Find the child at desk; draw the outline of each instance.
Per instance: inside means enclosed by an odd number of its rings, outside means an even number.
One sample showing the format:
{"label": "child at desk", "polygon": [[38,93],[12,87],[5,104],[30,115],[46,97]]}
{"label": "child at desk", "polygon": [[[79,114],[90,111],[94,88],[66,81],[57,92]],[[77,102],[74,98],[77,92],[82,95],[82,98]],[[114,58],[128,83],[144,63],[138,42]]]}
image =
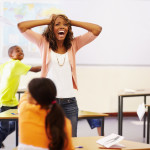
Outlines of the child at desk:
{"label": "child at desk", "polygon": [[52,80],[51,80],[47,78],[36,78],[31,80],[28,86],[28,92],[24,93],[24,95],[22,96],[20,101],[18,111],[19,109],[19,138],[20,144],[19,142],[18,150],[69,150],[73,150],[74,148],[72,144],[72,129],[70,120],[66,118],[62,109],[60,105],[56,103],[56,95],[57,93],[55,85]]}
{"label": "child at desk", "polygon": [[[17,108],[18,102],[18,101],[15,96],[16,93],[19,85],[20,77],[22,75],[26,74],[28,71],[37,72],[41,70],[41,66],[33,67],[24,64],[20,61],[24,58],[24,54],[23,51],[20,46],[15,45],[15,46],[10,47],[8,51],[8,55],[9,55],[10,59],[9,61],[5,63],[0,66],[1,81],[0,88],[0,113],[9,109],[13,109]],[[1,143],[4,141],[7,136],[15,130],[15,122],[13,121],[0,121],[0,148],[5,146]]]}

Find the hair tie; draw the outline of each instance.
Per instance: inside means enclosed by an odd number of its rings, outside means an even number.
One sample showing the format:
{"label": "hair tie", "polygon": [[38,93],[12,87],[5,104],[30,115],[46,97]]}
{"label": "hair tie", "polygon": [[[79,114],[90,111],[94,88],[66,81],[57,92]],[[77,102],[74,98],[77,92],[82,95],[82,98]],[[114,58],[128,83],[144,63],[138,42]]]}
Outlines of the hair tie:
{"label": "hair tie", "polygon": [[56,103],[56,100],[55,100],[51,102],[52,105]]}
{"label": "hair tie", "polygon": [[52,109],[53,105],[56,103],[56,99],[55,101],[54,99],[48,107],[50,109]]}

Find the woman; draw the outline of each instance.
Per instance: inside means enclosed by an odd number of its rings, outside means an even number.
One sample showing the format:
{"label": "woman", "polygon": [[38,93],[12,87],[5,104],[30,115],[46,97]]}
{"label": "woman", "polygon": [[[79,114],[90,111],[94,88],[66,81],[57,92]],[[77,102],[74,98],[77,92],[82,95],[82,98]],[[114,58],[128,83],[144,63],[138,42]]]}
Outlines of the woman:
{"label": "woman", "polygon": [[[80,48],[94,40],[99,34],[101,32],[102,28],[98,25],[91,23],[77,21],[68,19],[65,15],[60,14],[58,15],[52,15],[50,19],[38,20],[34,20],[22,22],[18,24],[18,27],[24,36],[39,47],[41,53],[42,61],[42,67],[41,76],[49,78],[53,80],[57,88],[58,93],[57,94],[57,101],[62,107],[66,115],[71,121],[73,130],[72,131],[73,138],[77,136],[77,128],[78,112],[78,108],[74,92],[74,89],[77,89],[76,67],[75,54]],[[73,38],[72,26],[80,27],[88,31],[88,32],[80,36]],[[30,29],[41,25],[48,25],[42,35],[35,32]]]}

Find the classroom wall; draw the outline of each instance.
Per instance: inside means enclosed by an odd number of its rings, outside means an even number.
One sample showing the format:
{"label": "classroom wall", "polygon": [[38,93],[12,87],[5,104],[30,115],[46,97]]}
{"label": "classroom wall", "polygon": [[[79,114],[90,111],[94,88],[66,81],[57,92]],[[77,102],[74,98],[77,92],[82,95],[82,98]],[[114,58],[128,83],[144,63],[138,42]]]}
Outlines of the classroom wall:
{"label": "classroom wall", "polygon": [[[81,0],[72,1],[68,0],[45,0],[41,1],[37,0],[32,1],[26,0],[26,2],[22,3],[16,0],[8,0],[5,2],[0,0],[0,14],[15,24],[24,20],[46,17],[38,15],[46,9],[47,12],[57,10],[56,8],[63,11],[68,17],[75,20],[91,22],[101,25],[103,28],[102,32],[98,38],[91,43],[84,47],[77,54],[77,64],[81,64],[77,68],[78,83],[79,89],[76,95],[80,110],[81,109],[100,112],[118,112],[118,95],[119,90],[127,88],[134,89],[138,89],[149,88],[150,84],[150,67],[149,50],[150,44],[149,39],[150,11],[149,7],[150,5],[150,1],[136,0],[94,0],[93,1]],[[17,26],[8,26],[7,24],[0,28],[0,62],[3,63],[4,51],[7,56],[7,48],[15,43],[22,46],[25,50],[25,63],[33,64],[41,63],[40,57],[33,61],[36,55],[31,52],[36,52],[31,43],[23,41],[24,37],[19,33]],[[124,102],[124,111],[136,111],[138,106],[144,99],[140,97],[135,98],[127,98]],[[34,77],[39,77],[41,73],[28,73],[27,76],[22,76],[20,84],[20,88],[25,88],[30,80]],[[81,34],[86,31],[79,28],[73,27],[74,35],[76,36]],[[22,18],[16,17],[16,14],[21,13]],[[10,30],[10,36],[7,35]],[[33,1],[33,5],[29,4]],[[28,11],[28,9],[32,9],[32,11]],[[15,11],[16,9],[21,11]],[[83,4],[84,6],[84,12],[83,9]],[[12,9],[5,9],[10,8]]]}
{"label": "classroom wall", "polygon": [[[77,102],[78,100],[79,109],[84,110],[99,112],[117,112],[118,110],[118,92],[122,89],[128,88],[131,89],[140,89],[149,88],[150,90],[150,67],[138,67],[118,66],[77,66],[77,73],[79,90],[76,92]],[[124,99],[124,111],[129,112],[134,112],[136,111],[139,104],[143,102],[143,97],[131,97],[133,98],[128,98]],[[41,73],[28,73],[27,76],[23,76],[21,79],[20,86],[18,87],[22,88],[26,87],[27,83],[34,77],[39,77]],[[150,99],[149,96],[147,102],[149,102],[150,104]]]}
{"label": "classroom wall", "polygon": [[[100,36],[91,43],[81,49],[77,54],[77,64],[83,65],[146,65],[150,65],[150,37],[150,1],[148,0],[27,0],[23,1],[17,0],[0,0],[0,16],[6,17],[5,18],[5,23],[2,27],[1,25],[4,21],[0,21],[0,28],[2,28],[2,35],[0,32],[0,36],[3,38],[0,41],[0,63],[5,62],[8,57],[7,53],[7,49],[11,46],[15,44],[20,45],[23,49],[25,53],[25,57],[24,61],[30,64],[34,63],[35,64],[39,63],[40,59],[39,51],[37,49],[35,45],[25,39],[20,33],[16,25],[19,22],[26,20],[42,19],[49,18],[50,14],[55,13],[62,13],[67,15],[71,19],[80,21],[91,22],[99,25],[103,28]],[[87,31],[73,26],[74,37],[81,35]],[[37,32],[42,33],[45,27],[33,28]]]}

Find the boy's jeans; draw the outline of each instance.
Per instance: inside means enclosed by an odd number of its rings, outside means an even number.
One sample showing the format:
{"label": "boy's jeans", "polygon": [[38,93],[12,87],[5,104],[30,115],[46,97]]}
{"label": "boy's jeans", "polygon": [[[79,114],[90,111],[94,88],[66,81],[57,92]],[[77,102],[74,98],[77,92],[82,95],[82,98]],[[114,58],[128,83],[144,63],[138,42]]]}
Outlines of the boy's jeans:
{"label": "boy's jeans", "polygon": [[[1,149],[1,144],[9,134],[11,134],[15,129],[15,122],[13,121],[0,121],[0,147]],[[3,106],[1,107],[0,108],[0,112],[1,112],[11,109],[16,109],[17,107],[18,106],[12,107]]]}
{"label": "boy's jeans", "polygon": [[73,98],[56,98],[58,104],[60,104],[60,105],[64,111],[65,114],[68,119],[70,119],[72,126],[72,137],[77,137],[77,129],[78,113],[78,109],[77,102],[75,97],[71,97]]}

